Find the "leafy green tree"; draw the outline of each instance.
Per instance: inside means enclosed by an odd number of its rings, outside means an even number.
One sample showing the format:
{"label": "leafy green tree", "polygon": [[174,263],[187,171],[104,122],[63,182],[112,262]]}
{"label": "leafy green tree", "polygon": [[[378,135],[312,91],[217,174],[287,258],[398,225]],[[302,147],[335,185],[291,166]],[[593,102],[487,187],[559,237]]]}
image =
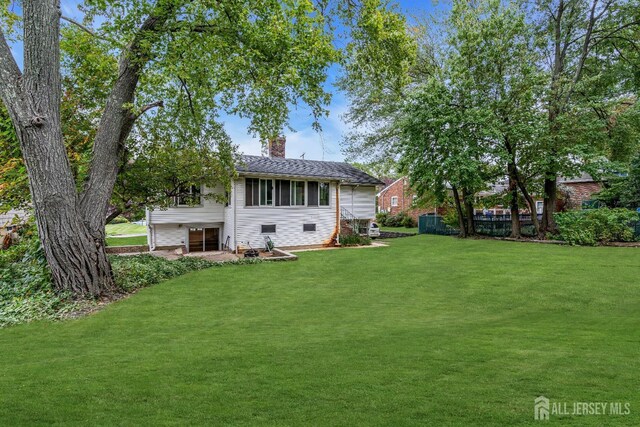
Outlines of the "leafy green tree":
{"label": "leafy green tree", "polygon": [[477,124],[485,120],[480,110],[466,107],[467,93],[447,84],[450,80],[448,74],[444,74],[441,78],[430,78],[425,84],[416,88],[408,98],[397,125],[399,132],[399,147],[402,153],[401,164],[403,170],[407,171],[411,182],[418,194],[432,193],[441,205],[452,191],[462,237],[473,235],[475,231],[473,220],[473,206],[475,194],[486,187],[487,179],[495,173],[489,165],[487,153],[487,141]]}
{"label": "leafy green tree", "polygon": [[5,107],[0,102],[0,212],[6,212],[13,208],[18,209],[23,208],[29,203],[29,196],[28,180],[25,167],[21,155],[19,145],[11,119]]}
{"label": "leafy green tree", "polygon": [[453,52],[458,52],[453,57],[456,70],[455,79],[469,95],[472,106],[485,112],[486,120],[479,124],[492,143],[487,147],[497,158],[500,173],[508,179],[508,193],[506,198],[511,209],[512,237],[520,237],[519,202],[521,193],[532,216],[535,229],[539,229],[535,204],[530,187],[540,173],[538,159],[540,152],[539,140],[544,122],[539,106],[544,80],[538,66],[542,58],[536,55],[534,30],[525,19],[525,11],[516,3],[505,5],[497,0],[471,2],[455,2],[450,20],[454,35],[450,43]]}
{"label": "leafy green tree", "polygon": [[638,152],[635,157],[630,163],[628,170],[622,174],[615,175],[607,177],[604,188],[595,195],[595,199],[605,203],[608,206],[613,208],[622,207],[635,210],[640,207],[640,152]]}
{"label": "leafy green tree", "polygon": [[[636,67],[633,80],[637,81],[637,40],[640,8],[637,0],[536,0],[534,15],[538,22],[540,48],[546,58],[547,94],[545,98],[548,127],[544,145],[542,162],[544,166],[544,205],[542,229],[547,232],[555,232],[554,213],[556,209],[557,179],[559,174],[574,175],[580,167],[580,160],[584,161],[594,154],[592,148],[598,145],[589,143],[598,138],[602,128],[589,126],[582,113],[594,103],[592,97],[598,93],[593,82],[601,83],[600,89],[607,87],[607,99],[611,100],[627,90],[620,82],[628,79],[628,67]],[[576,122],[583,124],[577,133]]]}
{"label": "leafy green tree", "polygon": [[353,130],[346,134],[342,143],[343,150],[349,159],[381,164],[392,162],[396,159],[395,143],[398,137],[398,131],[395,124],[409,85],[414,81],[413,75],[417,70],[419,50],[415,34],[410,33],[405,17],[392,8],[386,7],[386,3],[377,7],[370,7],[363,13],[353,18],[352,24],[357,30],[352,33],[343,57],[344,70],[338,82],[338,87],[346,93],[350,107],[344,118],[353,125]]}

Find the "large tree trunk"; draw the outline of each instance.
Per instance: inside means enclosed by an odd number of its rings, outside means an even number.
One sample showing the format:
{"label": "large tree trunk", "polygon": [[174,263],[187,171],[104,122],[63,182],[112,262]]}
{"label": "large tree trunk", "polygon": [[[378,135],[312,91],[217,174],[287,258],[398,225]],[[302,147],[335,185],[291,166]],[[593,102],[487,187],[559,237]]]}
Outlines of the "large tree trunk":
{"label": "large tree trunk", "polygon": [[463,200],[465,209],[466,222],[467,226],[467,235],[472,236],[476,235],[475,225],[474,220],[474,212],[473,201],[472,199],[473,195],[468,190],[463,188],[462,193]]}
{"label": "large tree trunk", "polygon": [[38,231],[56,289],[60,291],[70,291],[77,295],[98,296],[109,292],[115,287],[103,241],[92,238],[78,210],[76,187],[62,138],[60,114],[61,82],[59,56],[59,2],[55,0],[41,1],[25,0],[23,4],[24,10],[24,75],[20,73],[1,32],[0,37],[0,81],[5,84],[0,90],[0,94],[11,115],[20,143],[28,175]]}
{"label": "large tree trunk", "polygon": [[546,234],[555,232],[557,228],[554,218],[554,214],[556,210],[557,196],[557,182],[555,174],[551,179],[549,176],[545,177],[544,184],[544,205],[542,219],[542,231]]}
{"label": "large tree trunk", "polygon": [[459,193],[456,187],[452,185],[452,190],[454,198],[458,220],[460,232],[460,237],[465,238],[467,237],[467,226],[465,222],[464,214],[461,206]]}
{"label": "large tree trunk", "polygon": [[[164,24],[176,6],[172,5],[157,9],[158,15],[153,14],[146,18],[138,30],[135,37],[121,55],[119,62],[118,78],[108,97],[95,137],[93,154],[88,177],[81,199],[79,208],[92,234],[98,239],[104,239],[105,217],[116,180],[125,143],[139,114],[137,114],[128,107],[134,103],[136,89],[142,68],[152,57],[148,46],[159,36],[154,30]],[[155,102],[143,108],[142,113],[150,108],[161,105],[161,102]]]}
{"label": "large tree trunk", "polygon": [[525,183],[521,180],[520,173],[516,167],[517,180],[518,186],[528,206],[531,216],[532,221],[538,237],[542,238],[544,235],[541,230],[537,215],[537,209],[535,201],[529,192],[527,188]]}
{"label": "large tree trunk", "polygon": [[509,186],[508,188],[511,200],[510,201],[511,225],[511,230],[510,237],[518,239],[521,238],[521,225],[519,217],[518,194],[518,190],[517,177],[515,171],[515,164],[509,163],[508,167],[509,181]]}

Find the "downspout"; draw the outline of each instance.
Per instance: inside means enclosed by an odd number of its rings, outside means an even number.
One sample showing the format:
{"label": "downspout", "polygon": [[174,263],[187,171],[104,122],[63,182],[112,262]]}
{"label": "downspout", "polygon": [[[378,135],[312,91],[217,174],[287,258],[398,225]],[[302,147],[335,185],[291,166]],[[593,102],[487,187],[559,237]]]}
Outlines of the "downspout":
{"label": "downspout", "polygon": [[234,251],[237,256],[238,252],[238,247],[236,238],[237,236],[237,218],[236,220],[237,214],[236,215],[237,209],[237,189],[236,184],[234,179],[232,191],[233,191],[233,235]]}
{"label": "downspout", "polygon": [[155,224],[153,227],[151,224],[151,211],[147,208],[145,208],[145,217],[147,228],[147,236],[149,249],[150,251],[154,251],[156,246],[155,241],[156,241],[155,236]]}
{"label": "downspout", "polygon": [[406,192],[405,184],[405,180],[403,177],[402,182],[402,210],[404,213],[405,209],[405,190]]}
{"label": "downspout", "polygon": [[340,189],[341,183],[339,180],[336,185],[336,225],[338,233],[337,234],[336,238],[336,242],[339,246],[340,242],[341,225],[340,216]]}

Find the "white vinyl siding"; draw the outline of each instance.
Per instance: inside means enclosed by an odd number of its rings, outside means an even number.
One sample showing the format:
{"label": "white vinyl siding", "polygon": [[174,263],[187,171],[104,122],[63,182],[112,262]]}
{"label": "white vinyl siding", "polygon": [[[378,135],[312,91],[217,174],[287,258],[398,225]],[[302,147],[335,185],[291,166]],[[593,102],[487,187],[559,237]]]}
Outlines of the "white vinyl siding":
{"label": "white vinyl siding", "polygon": [[[330,184],[330,205],[322,207],[290,206],[274,207],[244,207],[244,180],[239,180],[235,185],[237,209],[236,220],[237,245],[245,247],[250,243],[253,247],[260,248],[264,247],[264,237],[269,236],[277,247],[311,245],[320,245],[328,242],[331,238],[336,226],[336,212],[331,206],[335,206],[335,184]],[[276,224],[276,233],[261,233],[261,227],[265,224]],[[303,224],[316,223],[316,232],[303,232]]]}
{"label": "white vinyl siding", "polygon": [[[223,245],[229,236],[230,248],[245,247],[249,244],[258,248],[264,247],[264,237],[269,236],[278,247],[328,244],[336,229],[336,182],[329,183],[329,206],[275,206],[275,192],[272,206],[245,206],[245,178],[240,178],[233,184],[228,207],[223,204],[203,198],[203,207],[172,208],[165,211],[149,211],[149,224],[154,227],[151,234],[156,246],[170,246],[185,245],[189,227],[220,227],[220,244]],[[364,220],[372,219],[375,214],[375,186],[340,186],[340,206],[348,210],[358,218]],[[276,233],[263,233],[261,225],[276,225]],[[304,231],[304,224],[316,224],[316,231]]]}
{"label": "white vinyl siding", "polygon": [[[175,207],[164,210],[156,209],[148,213],[149,224],[178,224],[199,223],[224,222],[224,204],[212,199],[203,197],[201,206],[189,207]],[[213,192],[223,193],[222,187],[212,190],[205,187],[203,194],[209,194]]]}
{"label": "white vinyl siding", "polygon": [[186,237],[187,235],[185,230],[188,230],[188,227],[183,226],[179,228],[178,224],[160,224],[154,225],[155,233],[155,247],[170,246],[180,246],[185,244]]}
{"label": "white vinyl siding", "polygon": [[340,187],[340,206],[348,211],[357,218],[362,219],[371,219],[375,217],[375,204],[376,190],[374,186],[354,186],[344,185]]}

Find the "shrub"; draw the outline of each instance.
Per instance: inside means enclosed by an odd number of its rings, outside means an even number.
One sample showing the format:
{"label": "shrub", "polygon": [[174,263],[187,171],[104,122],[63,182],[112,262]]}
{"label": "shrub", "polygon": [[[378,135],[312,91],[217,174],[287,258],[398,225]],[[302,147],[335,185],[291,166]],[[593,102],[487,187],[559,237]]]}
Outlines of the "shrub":
{"label": "shrub", "polygon": [[403,227],[410,228],[416,226],[415,222],[412,217],[405,212],[401,212],[396,215],[390,215],[386,213],[379,213],[376,215],[376,219],[379,225],[389,227]]}
{"label": "shrub", "polygon": [[416,226],[416,224],[413,218],[407,214],[405,213],[404,212],[404,216],[400,221],[402,226],[406,228],[411,228]]}
{"label": "shrub", "polygon": [[191,271],[195,271],[213,266],[216,263],[195,257],[182,257],[176,260],[171,261],[166,259],[148,254],[143,255],[129,256],[111,256],[111,262],[114,275],[117,286],[127,293],[137,289],[159,283],[160,282],[186,273]]}
{"label": "shrub", "polygon": [[443,222],[448,226],[457,229],[460,227],[458,215],[456,209],[447,209],[442,217]]}
{"label": "shrub", "polygon": [[[95,306],[96,302],[92,300],[74,300],[70,294],[54,292],[49,270],[34,226],[32,224],[20,230],[20,242],[6,250],[0,250],[0,327],[44,319],[54,320],[62,318],[73,312],[78,312]],[[189,272],[211,267],[229,264],[252,264],[262,262],[258,259],[242,259],[228,263],[214,262],[195,257],[184,257],[172,261],[147,254],[135,256],[110,256],[116,284],[123,292],[130,292]]]}
{"label": "shrub", "polygon": [[263,261],[257,258],[253,259],[248,258],[227,262],[219,262],[211,261],[196,257],[182,257],[176,260],[169,260],[149,254],[141,254],[143,255],[125,256],[113,256],[110,258],[115,280],[118,287],[125,292],[130,292],[137,289],[148,286],[191,272],[207,268],[233,264],[237,265],[242,264],[255,264]]}
{"label": "shrub", "polygon": [[31,224],[20,230],[20,242],[6,250],[0,251],[0,327],[42,319],[55,319],[70,311],[77,310],[82,303],[73,301],[69,295],[56,293],[53,289],[49,270],[39,241],[35,231],[35,227]]}
{"label": "shrub", "polygon": [[390,215],[386,212],[378,212],[376,215],[376,222],[381,226],[387,226],[387,222],[389,218]]}
{"label": "shrub", "polygon": [[367,236],[363,236],[356,234],[341,234],[339,237],[340,244],[343,246],[350,246],[371,245],[371,239]]}
{"label": "shrub", "polygon": [[587,210],[577,210],[561,213],[557,213],[555,217],[559,232],[559,238],[573,245],[594,245],[607,243],[613,241],[627,242],[635,240],[634,231],[630,224],[639,219],[638,214],[630,210],[619,208],[614,209],[604,208],[599,209]]}
{"label": "shrub", "polygon": [[118,216],[112,220],[111,221],[109,224],[120,224],[129,223],[130,221],[126,218],[123,216]]}

